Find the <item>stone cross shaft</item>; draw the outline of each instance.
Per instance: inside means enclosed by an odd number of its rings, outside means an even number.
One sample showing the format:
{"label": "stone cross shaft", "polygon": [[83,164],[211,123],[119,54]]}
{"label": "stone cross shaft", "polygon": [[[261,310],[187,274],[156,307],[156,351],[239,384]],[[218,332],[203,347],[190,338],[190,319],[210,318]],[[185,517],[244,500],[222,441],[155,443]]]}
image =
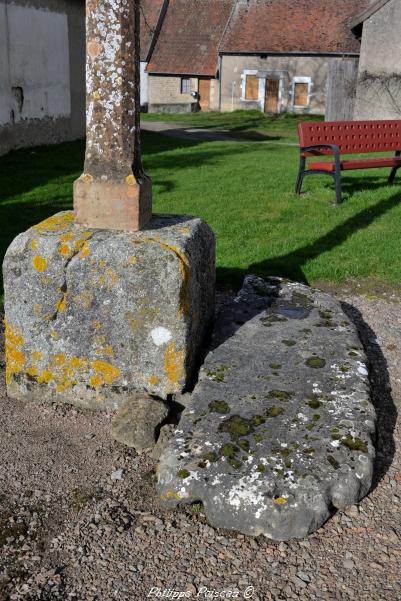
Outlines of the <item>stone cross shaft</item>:
{"label": "stone cross shaft", "polygon": [[84,172],[74,184],[74,201],[75,223],[94,228],[137,231],[145,227],[151,218],[151,181],[143,172],[140,147],[140,73],[139,0],[86,0],[86,90],[87,96],[86,133],[87,139]]}

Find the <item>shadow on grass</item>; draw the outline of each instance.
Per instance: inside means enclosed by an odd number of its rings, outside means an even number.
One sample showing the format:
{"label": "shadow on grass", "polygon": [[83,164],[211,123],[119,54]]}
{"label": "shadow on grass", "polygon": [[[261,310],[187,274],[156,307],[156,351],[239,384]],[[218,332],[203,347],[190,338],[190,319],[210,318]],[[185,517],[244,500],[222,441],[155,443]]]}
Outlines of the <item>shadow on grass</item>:
{"label": "shadow on grass", "polygon": [[401,203],[401,191],[398,192],[374,205],[366,208],[350,217],[323,236],[308,244],[286,254],[248,265],[250,266],[246,269],[226,268],[222,267],[217,270],[218,279],[231,282],[240,285],[246,273],[253,273],[262,277],[278,275],[309,284],[302,267],[310,261],[340,245],[355,233],[368,227],[378,218],[397,206]]}

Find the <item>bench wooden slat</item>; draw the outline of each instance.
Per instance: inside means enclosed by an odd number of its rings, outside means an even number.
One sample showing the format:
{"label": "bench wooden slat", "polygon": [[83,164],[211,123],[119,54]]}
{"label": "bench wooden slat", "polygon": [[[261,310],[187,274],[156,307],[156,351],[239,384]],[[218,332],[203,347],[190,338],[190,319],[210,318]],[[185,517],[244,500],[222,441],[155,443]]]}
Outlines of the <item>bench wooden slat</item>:
{"label": "bench wooden slat", "polygon": [[[395,157],[382,157],[384,158],[363,159],[341,160],[341,170],[354,170],[371,168],[392,167],[401,167],[401,158],[399,159]],[[308,168],[310,169],[334,171],[335,167],[335,163],[330,161],[322,161],[320,162],[313,162],[309,163]]]}
{"label": "bench wooden slat", "polygon": [[[341,154],[349,154],[379,152],[401,150],[401,120],[385,120],[381,121],[355,121],[333,122],[308,122],[300,123],[298,127],[300,144],[301,147],[323,144],[334,144],[339,147]],[[324,154],[328,154],[328,151],[323,151]]]}

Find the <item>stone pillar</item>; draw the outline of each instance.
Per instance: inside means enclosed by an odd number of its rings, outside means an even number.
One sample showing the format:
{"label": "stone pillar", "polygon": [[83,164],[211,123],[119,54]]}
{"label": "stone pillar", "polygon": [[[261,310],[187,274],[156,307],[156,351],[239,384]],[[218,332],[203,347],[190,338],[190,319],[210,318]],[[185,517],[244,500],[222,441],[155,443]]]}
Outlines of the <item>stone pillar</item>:
{"label": "stone pillar", "polygon": [[151,181],[144,173],[141,160],[140,147],[140,75],[139,0],[87,0],[86,11],[87,50],[86,77],[87,103],[86,133],[87,137],[84,172],[74,184],[74,207],[75,223],[92,228],[135,231],[142,230],[151,219],[152,210]]}

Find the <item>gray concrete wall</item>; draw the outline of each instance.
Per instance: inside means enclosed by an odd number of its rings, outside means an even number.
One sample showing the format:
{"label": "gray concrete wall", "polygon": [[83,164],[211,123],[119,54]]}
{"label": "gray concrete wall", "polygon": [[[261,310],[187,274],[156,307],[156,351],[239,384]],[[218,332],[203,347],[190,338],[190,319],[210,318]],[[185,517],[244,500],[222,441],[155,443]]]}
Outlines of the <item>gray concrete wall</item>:
{"label": "gray concrete wall", "polygon": [[19,0],[13,3],[0,1],[0,155],[15,148],[54,143],[83,137],[85,132],[85,41],[84,0]]}
{"label": "gray concrete wall", "polygon": [[364,22],[363,30],[354,116],[356,120],[377,119],[401,119],[401,0],[391,0]]}
{"label": "gray concrete wall", "polygon": [[[228,111],[251,108],[264,111],[265,83],[266,77],[280,79],[280,88],[279,111],[283,112],[287,111],[305,113],[324,114],[326,101],[326,88],[329,62],[338,57],[304,56],[288,56],[269,55],[264,58],[249,55],[245,56],[223,55],[222,60],[221,80],[222,84],[222,96],[221,111]],[[298,108],[293,106],[292,94],[294,78],[310,80],[309,106],[305,108]],[[267,74],[261,77],[259,85],[259,101],[250,101],[245,99],[245,76],[248,71],[255,71],[260,75]]]}

